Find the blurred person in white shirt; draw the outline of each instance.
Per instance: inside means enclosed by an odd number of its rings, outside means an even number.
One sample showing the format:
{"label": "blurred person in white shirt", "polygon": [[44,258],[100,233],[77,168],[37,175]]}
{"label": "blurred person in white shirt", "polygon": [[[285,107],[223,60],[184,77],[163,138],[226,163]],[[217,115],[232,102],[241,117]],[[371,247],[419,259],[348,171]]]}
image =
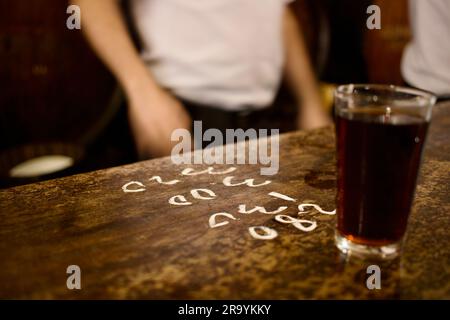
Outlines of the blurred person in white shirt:
{"label": "blurred person in white shirt", "polygon": [[[237,125],[225,119],[233,119],[242,114],[251,114],[247,121],[251,125],[253,121],[251,116],[272,105],[284,75],[298,105],[297,128],[310,129],[330,124],[330,119],[322,107],[317,84],[296,19],[287,5],[288,0],[130,0],[132,18],[142,43],[142,52],[138,52],[132,41],[117,0],[71,0],[81,8],[82,28],[93,48],[119,81],[127,97],[129,118],[138,152],[142,158],[150,156],[155,157],[169,155],[172,147],[170,136],[175,128],[191,129],[193,117],[201,117],[206,114],[213,124],[221,121],[224,126]],[[189,105],[205,107],[207,111],[195,115]]]}
{"label": "blurred person in white shirt", "polygon": [[412,40],[405,49],[402,60],[402,74],[406,83],[412,86],[430,91],[434,93],[443,99],[450,99],[450,0],[409,0],[410,19],[412,34]]}

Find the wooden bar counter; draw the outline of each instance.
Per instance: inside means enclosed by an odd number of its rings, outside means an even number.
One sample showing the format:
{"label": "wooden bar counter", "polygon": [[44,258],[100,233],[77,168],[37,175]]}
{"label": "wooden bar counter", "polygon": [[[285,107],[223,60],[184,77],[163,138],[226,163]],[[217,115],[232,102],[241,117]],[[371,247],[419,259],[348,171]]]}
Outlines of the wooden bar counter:
{"label": "wooden bar counter", "polygon": [[[168,157],[0,191],[0,298],[81,299],[328,299],[381,299],[450,298],[450,142],[450,103],[435,106],[414,206],[403,253],[399,258],[385,262],[365,261],[341,255],[334,244],[335,215],[330,214],[335,208],[335,149],[333,128],[287,134],[280,137],[280,170],[276,176],[261,176],[259,165],[233,165],[214,165],[213,172],[194,175],[187,168],[197,171],[208,169],[208,165],[174,165]],[[381,269],[381,289],[369,290],[366,285],[368,265],[377,264]],[[81,270],[81,290],[69,290],[66,285],[69,265],[78,265]],[[307,220],[303,226],[307,231],[295,227],[286,216]],[[251,178],[257,187],[245,185],[226,186],[223,179],[235,184]],[[317,204],[316,208],[309,206],[299,215],[298,204]],[[270,213],[257,211],[244,214],[258,205]],[[251,232],[269,236],[273,239],[257,239]]]}

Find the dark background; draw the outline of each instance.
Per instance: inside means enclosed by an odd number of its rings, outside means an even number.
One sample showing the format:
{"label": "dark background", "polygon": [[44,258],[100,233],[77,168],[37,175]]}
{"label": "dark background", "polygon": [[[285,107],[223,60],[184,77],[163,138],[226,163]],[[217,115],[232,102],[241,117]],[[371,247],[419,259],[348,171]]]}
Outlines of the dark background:
{"label": "dark background", "polygon": [[[59,0],[1,0],[0,5],[0,188],[132,162],[137,160],[126,122],[125,100],[114,79],[90,49],[79,30],[67,30],[66,25],[68,2]],[[399,67],[402,51],[410,36],[407,15],[407,0],[354,1],[350,0],[297,0],[292,5],[296,12],[308,45],[317,75],[324,88],[331,88],[340,83],[360,82],[403,84]],[[59,173],[30,179],[14,179],[9,177],[9,170],[15,165],[27,159],[46,154],[65,154],[75,159],[75,166]],[[381,6],[382,30],[370,30],[366,29],[367,7],[372,3]]]}

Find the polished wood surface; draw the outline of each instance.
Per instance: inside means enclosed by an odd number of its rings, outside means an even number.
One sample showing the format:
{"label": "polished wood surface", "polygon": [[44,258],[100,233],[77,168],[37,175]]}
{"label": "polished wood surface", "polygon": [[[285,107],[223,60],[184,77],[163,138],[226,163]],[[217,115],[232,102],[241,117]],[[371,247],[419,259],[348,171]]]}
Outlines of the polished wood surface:
{"label": "polished wood surface", "polygon": [[[272,177],[260,176],[259,165],[237,165],[236,171],[221,175],[202,174],[193,177],[180,174],[188,165],[175,166],[168,157],[0,191],[0,298],[243,298],[247,299],[360,298],[450,298],[449,258],[450,254],[449,218],[450,202],[450,147],[449,142],[450,104],[436,107],[427,146],[403,255],[396,260],[380,263],[382,290],[368,290],[366,286],[366,268],[373,263],[343,256],[336,249],[333,240],[335,217],[312,210],[303,214],[303,218],[317,222],[316,230],[306,232],[275,220],[273,215],[256,212],[249,214],[238,213],[238,206],[245,203],[248,209],[258,205],[270,210],[288,206],[282,214],[297,216],[299,203],[315,203],[327,211],[335,209],[335,167],[334,136],[332,128],[283,135],[280,140],[280,172]],[[66,267],[77,264],[81,269],[81,290],[68,290],[66,286]],[[278,232],[278,237],[271,240],[254,239],[248,231],[251,226],[266,226]],[[222,180],[227,176],[234,176],[233,182],[254,178],[256,184],[271,179],[271,184],[253,188],[243,185],[225,188]],[[193,199],[191,189],[206,188],[217,194],[213,200]],[[227,212],[238,220],[217,216],[217,223],[228,221],[224,226],[210,228],[209,220],[213,213]],[[174,195],[183,195],[192,205],[176,206],[167,201]],[[144,187],[134,184],[130,188],[144,191],[125,193],[122,187],[132,181],[143,183]],[[294,197],[295,203],[268,195],[271,191]],[[172,185],[163,185],[149,178],[159,175],[163,181],[180,180]],[[215,170],[227,170],[230,166],[215,166]],[[203,165],[196,165],[194,170],[205,169]]]}

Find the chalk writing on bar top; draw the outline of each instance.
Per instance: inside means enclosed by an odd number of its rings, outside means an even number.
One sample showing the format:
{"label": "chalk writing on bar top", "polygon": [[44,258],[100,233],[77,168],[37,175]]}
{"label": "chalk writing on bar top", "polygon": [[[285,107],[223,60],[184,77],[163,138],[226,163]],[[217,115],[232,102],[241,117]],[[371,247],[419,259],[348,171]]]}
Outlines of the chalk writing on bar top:
{"label": "chalk writing on bar top", "polygon": [[[317,221],[308,218],[312,211],[316,211],[321,214],[328,215],[335,215],[336,210],[329,211],[322,208],[317,204],[310,201],[307,203],[299,203],[297,206],[297,217],[292,216],[280,213],[288,209],[290,203],[297,203],[296,198],[281,193],[276,191],[269,191],[265,190],[264,193],[268,196],[268,200],[278,199],[284,203],[277,205],[270,204],[270,209],[260,205],[254,205],[250,206],[246,203],[242,203],[235,205],[235,212],[208,212],[209,217],[208,222],[209,229],[219,229],[231,227],[235,223],[242,221],[240,217],[258,214],[273,216],[273,220],[280,225],[292,226],[301,232],[313,232],[318,226]],[[206,201],[213,201],[219,198],[218,192],[207,188],[195,188],[180,194],[173,195],[167,201],[169,205],[177,207],[190,206]],[[164,180],[159,176],[154,175],[148,180],[154,184],[147,186],[142,182],[135,180],[125,183],[122,187],[123,192],[132,194],[146,191],[147,188],[168,187],[174,186],[183,181],[181,180],[168,178]],[[254,188],[264,190],[266,186],[270,185],[272,181],[263,179],[245,178],[239,178],[235,176],[227,176],[221,180],[224,187],[232,187]],[[195,177],[199,175],[226,175],[236,171],[237,167],[230,167],[226,169],[215,169],[213,166],[206,169],[196,170],[192,168],[185,168],[179,173],[187,179],[196,179]],[[248,233],[253,239],[260,240],[270,240],[275,239],[279,235],[278,231],[267,226],[260,225],[247,227]]]}

